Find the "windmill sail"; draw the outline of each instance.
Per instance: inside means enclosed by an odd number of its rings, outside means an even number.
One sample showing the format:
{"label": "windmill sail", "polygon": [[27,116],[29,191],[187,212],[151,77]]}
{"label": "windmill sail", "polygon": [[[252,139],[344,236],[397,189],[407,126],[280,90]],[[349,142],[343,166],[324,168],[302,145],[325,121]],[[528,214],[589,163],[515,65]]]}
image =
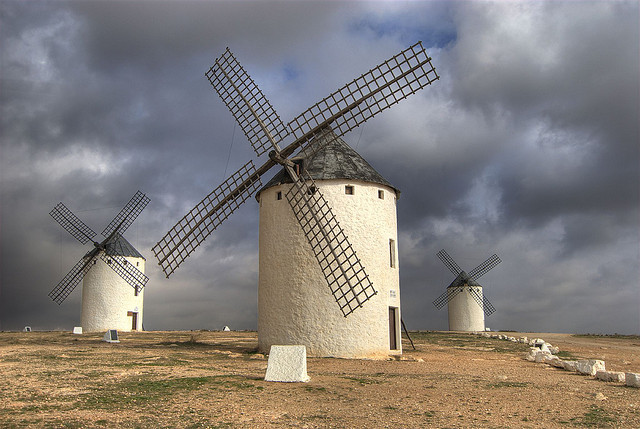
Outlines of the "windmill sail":
{"label": "windmill sail", "polygon": [[70,234],[80,242],[80,243],[85,244],[96,236],[96,233],[76,216],[60,201],[49,214]]}
{"label": "windmill sail", "polygon": [[311,176],[299,177],[285,195],[307,239],[322,270],[333,296],[345,317],[349,315],[377,293],[373,286],[352,246],[325,199],[315,186]]}

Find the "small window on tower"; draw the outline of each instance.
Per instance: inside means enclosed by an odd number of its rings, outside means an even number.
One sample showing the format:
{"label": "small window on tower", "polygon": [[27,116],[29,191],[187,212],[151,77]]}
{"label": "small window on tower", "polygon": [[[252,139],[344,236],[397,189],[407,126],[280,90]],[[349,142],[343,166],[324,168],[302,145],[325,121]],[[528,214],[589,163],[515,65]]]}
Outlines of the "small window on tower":
{"label": "small window on tower", "polygon": [[139,262],[136,262],[136,266],[138,267],[139,266]]}
{"label": "small window on tower", "polygon": [[390,267],[395,269],[396,265],[396,255],[395,240],[391,239],[389,241],[390,261]]}
{"label": "small window on tower", "polygon": [[380,199],[384,199],[384,191],[382,190],[378,190],[378,198]]}
{"label": "small window on tower", "polygon": [[354,187],[350,185],[346,185],[345,188],[345,194],[349,195],[353,195],[354,193]]}
{"label": "small window on tower", "polygon": [[282,191],[278,191],[276,195],[277,199],[278,200],[282,200]]}

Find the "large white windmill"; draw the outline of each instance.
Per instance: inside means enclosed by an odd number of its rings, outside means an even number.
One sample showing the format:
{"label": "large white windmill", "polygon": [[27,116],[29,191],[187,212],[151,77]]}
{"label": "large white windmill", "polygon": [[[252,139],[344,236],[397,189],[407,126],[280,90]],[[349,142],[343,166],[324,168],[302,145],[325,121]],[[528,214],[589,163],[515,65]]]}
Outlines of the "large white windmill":
{"label": "large white windmill", "polygon": [[[212,85],[237,120],[259,157],[269,150],[269,159],[258,169],[251,160],[205,198],[176,224],[152,249],[168,278],[207,236],[256,191],[260,206],[260,261],[258,302],[259,316],[258,333],[260,350],[268,352],[270,345],[303,344],[311,356],[367,357],[401,353],[400,328],[400,307],[396,249],[396,221],[395,204],[398,192],[339,138],[347,132],[439,78],[423,46],[418,42],[341,88],[301,114],[285,126],[267,99],[228,49],[205,74]],[[282,165],[283,171],[261,189],[260,177],[276,165]],[[333,156],[330,169],[318,168],[321,161]],[[290,136],[294,140],[282,148],[281,144]]]}
{"label": "large white windmill", "polygon": [[142,330],[144,287],[149,279],[145,274],[145,259],[122,235],[139,215],[149,202],[149,198],[139,190],[104,230],[102,234],[105,238],[101,243],[92,240],[97,234],[77,217],[61,202],[49,213],[66,231],[83,244],[91,241],[94,246],[67,274],[48,295],[57,303],[61,304],[82,280],[83,281],[81,323],[83,332],[105,331],[111,329],[122,331]]}
{"label": "large white windmill", "polygon": [[495,312],[495,308],[483,293],[483,287],[475,281],[492,269],[501,262],[500,258],[495,254],[490,257],[468,273],[462,270],[446,251],[442,249],[436,254],[440,259],[456,277],[443,294],[433,301],[434,305],[439,309],[448,303],[448,312],[449,330],[473,332],[485,330],[485,315],[489,316]]}

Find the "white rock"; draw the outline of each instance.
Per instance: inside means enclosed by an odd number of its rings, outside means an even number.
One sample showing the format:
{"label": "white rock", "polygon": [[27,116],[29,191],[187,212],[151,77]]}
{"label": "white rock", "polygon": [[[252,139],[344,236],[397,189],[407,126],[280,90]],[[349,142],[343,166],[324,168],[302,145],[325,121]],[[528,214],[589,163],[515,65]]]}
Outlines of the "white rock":
{"label": "white rock", "polygon": [[305,345],[271,345],[265,378],[265,381],[288,382],[308,382],[310,379],[307,374],[306,349]]}
{"label": "white rock", "polygon": [[547,346],[550,352],[555,355],[556,353],[557,355],[560,350],[559,347],[555,346],[553,346],[547,343]]}
{"label": "white rock", "polygon": [[83,332],[83,331],[81,326],[77,326],[73,328],[73,334],[82,334]]}
{"label": "white rock", "polygon": [[625,382],[626,386],[640,388],[640,374],[638,373],[630,373],[630,372],[625,374]]}
{"label": "white rock", "polygon": [[551,355],[549,352],[542,351],[538,351],[536,355],[535,356],[535,362],[537,363],[541,363],[545,362],[545,359],[552,356]]}
{"label": "white rock", "polygon": [[563,368],[563,364],[561,359],[556,356],[550,355],[549,355],[544,358],[543,362],[552,366],[559,368]]}
{"label": "white rock", "polygon": [[577,361],[576,365],[576,369],[579,373],[587,375],[595,376],[595,375],[598,370],[606,370],[605,366],[605,362],[601,360],[592,359],[588,360],[581,360]]}
{"label": "white rock", "polygon": [[531,348],[530,348],[528,353],[526,357],[525,358],[526,360],[534,362],[537,354],[538,354],[539,350],[539,349],[533,347]]}
{"label": "white rock", "polygon": [[564,360],[566,361],[562,361],[563,365],[563,368],[568,371],[575,371],[577,370],[576,367],[577,362],[575,361],[568,361]]}
{"label": "white rock", "polygon": [[625,373],[621,372],[610,371],[602,370],[598,370],[595,375],[596,379],[608,382],[620,382],[625,383]]}

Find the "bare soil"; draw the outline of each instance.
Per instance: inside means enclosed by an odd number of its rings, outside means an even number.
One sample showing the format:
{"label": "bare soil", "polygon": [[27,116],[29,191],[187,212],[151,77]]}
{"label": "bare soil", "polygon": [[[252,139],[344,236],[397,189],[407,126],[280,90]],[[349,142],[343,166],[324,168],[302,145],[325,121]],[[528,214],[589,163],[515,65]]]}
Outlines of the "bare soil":
{"label": "bare soil", "polygon": [[[523,360],[529,347],[521,344],[469,334],[444,332],[411,332],[416,350],[404,339],[401,359],[379,360],[354,360],[327,358],[308,358],[309,383],[284,383],[264,382],[267,358],[257,352],[256,332],[218,332],[200,331],[121,333],[119,345],[102,342],[102,334],[75,335],[61,332],[0,333],[0,427],[259,427],[438,428],[640,427],[640,389],[607,382]],[[562,358],[604,358],[608,370],[640,372],[640,337],[609,337],[507,333],[513,336],[539,337],[560,347]]]}

